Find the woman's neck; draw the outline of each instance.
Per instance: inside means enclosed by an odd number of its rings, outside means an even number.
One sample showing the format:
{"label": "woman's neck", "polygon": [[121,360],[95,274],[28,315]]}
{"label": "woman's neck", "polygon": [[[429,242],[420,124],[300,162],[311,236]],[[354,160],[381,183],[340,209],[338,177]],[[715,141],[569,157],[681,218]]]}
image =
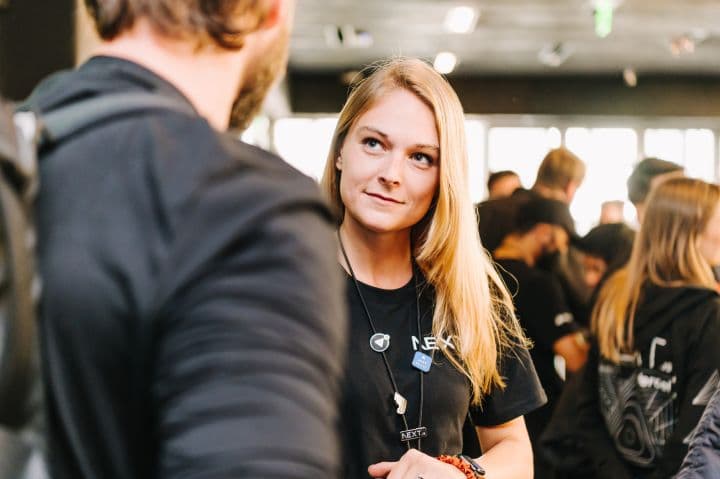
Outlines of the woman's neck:
{"label": "woman's neck", "polygon": [[[340,226],[339,235],[357,280],[369,285],[384,289],[397,289],[408,283],[413,275],[409,232],[380,234],[369,232],[356,226],[351,222],[346,221]],[[341,251],[338,258],[342,266],[350,273],[349,268]]]}

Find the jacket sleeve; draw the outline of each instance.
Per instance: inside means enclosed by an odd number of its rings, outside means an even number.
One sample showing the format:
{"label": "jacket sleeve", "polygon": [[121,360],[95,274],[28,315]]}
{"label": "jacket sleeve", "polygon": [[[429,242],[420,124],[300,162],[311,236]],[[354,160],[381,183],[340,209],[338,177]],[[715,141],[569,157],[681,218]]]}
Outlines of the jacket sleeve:
{"label": "jacket sleeve", "polygon": [[579,432],[593,465],[597,477],[611,477],[615,479],[632,479],[631,473],[617,452],[613,442],[607,430],[601,415],[598,401],[599,397],[598,388],[598,371],[599,355],[597,343],[593,342],[587,361],[582,374],[578,395],[578,403],[577,407],[578,415],[577,423]]}
{"label": "jacket sleeve", "polygon": [[675,479],[701,479],[715,477],[720,477],[720,388],[716,388],[710,401],[703,414],[689,446],[688,452]]}
{"label": "jacket sleeve", "polygon": [[[338,401],[346,335],[345,311],[330,221],[318,213],[320,202],[311,207],[290,203],[266,207],[221,201],[195,212],[183,228],[202,232],[203,238],[211,238],[215,245],[204,254],[196,251],[204,246],[189,239],[174,258],[181,263],[173,269],[186,278],[170,288],[174,293],[161,314],[152,379],[157,452],[157,478],[210,479],[230,478],[263,479],[339,478]],[[254,216],[236,224],[230,211],[256,209]]]}
{"label": "jacket sleeve", "polygon": [[678,417],[673,433],[665,444],[663,456],[651,478],[666,478],[676,474],[687,451],[687,446],[717,381],[717,371],[720,366],[720,353],[717,348],[720,343],[720,315],[716,309],[702,321],[698,321],[702,326],[691,331],[684,347],[685,369],[677,374],[685,376],[684,385],[678,396]]}

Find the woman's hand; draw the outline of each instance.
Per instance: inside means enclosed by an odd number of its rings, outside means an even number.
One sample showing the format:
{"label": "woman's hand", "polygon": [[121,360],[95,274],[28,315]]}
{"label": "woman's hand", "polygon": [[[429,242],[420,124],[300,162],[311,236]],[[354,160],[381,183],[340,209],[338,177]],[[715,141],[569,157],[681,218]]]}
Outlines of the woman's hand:
{"label": "woman's hand", "polygon": [[401,457],[399,461],[393,462],[383,462],[371,465],[368,469],[369,475],[374,478],[397,479],[465,479],[467,476],[454,466],[442,462],[415,449],[411,449]]}

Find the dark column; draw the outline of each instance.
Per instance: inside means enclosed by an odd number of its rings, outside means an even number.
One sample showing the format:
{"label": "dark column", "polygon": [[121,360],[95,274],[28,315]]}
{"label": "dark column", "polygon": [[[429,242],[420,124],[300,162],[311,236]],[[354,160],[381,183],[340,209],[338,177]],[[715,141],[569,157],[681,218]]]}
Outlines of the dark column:
{"label": "dark column", "polygon": [[50,73],[62,69],[70,68],[74,65],[75,47],[75,33],[74,16],[76,9],[75,0],[0,0],[0,94],[14,100],[25,98],[39,81]]}

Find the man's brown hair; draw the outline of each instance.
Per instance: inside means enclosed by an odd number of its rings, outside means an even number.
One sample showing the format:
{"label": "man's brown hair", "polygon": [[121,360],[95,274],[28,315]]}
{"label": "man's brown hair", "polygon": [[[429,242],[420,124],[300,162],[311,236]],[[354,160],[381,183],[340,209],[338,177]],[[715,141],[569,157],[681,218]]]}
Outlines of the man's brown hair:
{"label": "man's brown hair", "polygon": [[98,33],[103,40],[111,40],[134,25],[139,18],[145,18],[158,33],[175,39],[196,41],[198,48],[215,45],[225,49],[233,50],[242,48],[246,35],[258,29],[270,12],[272,3],[268,0],[85,0],[85,4],[94,22]]}
{"label": "man's brown hair", "polygon": [[566,148],[560,147],[552,150],[545,156],[538,170],[536,182],[535,184],[554,189],[564,189],[572,182],[581,183],[585,174],[585,164],[576,155]]}

